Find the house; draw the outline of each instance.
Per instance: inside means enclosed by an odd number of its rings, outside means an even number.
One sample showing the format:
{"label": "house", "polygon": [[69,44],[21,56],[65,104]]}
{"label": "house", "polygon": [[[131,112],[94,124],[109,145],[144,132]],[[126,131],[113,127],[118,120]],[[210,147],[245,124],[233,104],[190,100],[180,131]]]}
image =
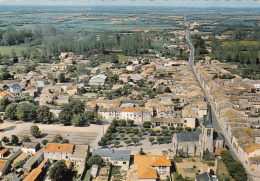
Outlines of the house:
{"label": "house", "polygon": [[12,162],[20,155],[23,153],[21,149],[18,150],[11,155],[8,159]]}
{"label": "house", "polygon": [[27,153],[23,153],[21,154],[13,161],[12,166],[13,167],[18,163],[22,161],[27,161],[30,157],[31,156]]}
{"label": "house", "polygon": [[53,64],[51,68],[53,71],[63,70],[63,71],[67,70],[68,65],[64,62],[61,62],[57,64]]}
{"label": "house", "polygon": [[112,165],[118,166],[121,166],[123,169],[128,170],[129,165],[130,161],[131,150],[122,150],[104,149],[96,149],[95,151],[94,149],[92,155],[98,155],[102,157],[105,163],[110,163],[111,161]]}
{"label": "house", "polygon": [[24,180],[25,181],[34,181],[43,180],[43,179],[45,176],[45,172],[47,169],[51,164],[49,160],[50,159],[44,159],[38,167],[32,170],[29,174]]}
{"label": "house", "polygon": [[210,173],[206,172],[202,174],[200,174],[195,176],[195,181],[218,181],[218,179],[216,175],[211,175]]}
{"label": "house", "polygon": [[8,148],[6,148],[2,147],[0,151],[0,158],[4,158],[4,157],[8,156],[8,155],[10,152]]}
{"label": "house", "polygon": [[28,173],[33,169],[37,167],[42,161],[44,157],[44,148],[41,149],[35,153],[32,157],[29,158],[23,166],[25,172]]}
{"label": "house", "polygon": [[129,71],[134,71],[141,70],[141,65],[128,65],[130,66],[126,66],[126,70]]}
{"label": "house", "polygon": [[10,88],[10,92],[17,96],[21,95],[21,86],[17,83],[15,83],[11,85]]}
{"label": "house", "polygon": [[98,169],[99,169],[98,165],[92,165],[91,170],[91,175],[94,179],[95,178],[97,177]]}
{"label": "house", "polygon": [[101,74],[96,76],[95,76],[90,79],[89,82],[90,85],[104,85],[106,80],[107,76],[103,74]]}
{"label": "house", "polygon": [[62,160],[60,159],[68,160],[72,156],[74,149],[75,145],[74,144],[70,144],[52,143],[47,143],[45,147],[43,148],[44,158],[47,158],[53,160]]}
{"label": "house", "polygon": [[184,127],[182,128],[188,127],[195,128],[195,121],[191,120],[185,120],[182,118],[157,118],[153,117],[152,116],[151,121],[154,126],[174,126],[175,128],[178,127]]}
{"label": "house", "polygon": [[22,146],[21,144],[21,149],[22,151],[31,155],[34,155],[40,148],[40,144],[36,142],[23,142]]}
{"label": "house", "polygon": [[124,74],[126,73],[119,75],[119,80],[122,80],[124,82],[129,82],[131,77],[129,74]]}
{"label": "house", "polygon": [[80,166],[82,162],[85,162],[88,157],[90,153],[90,146],[88,145],[75,145],[75,148],[73,153],[71,157],[70,156],[70,160],[74,163],[75,166]]}
{"label": "house", "polygon": [[163,179],[170,175],[171,160],[170,159],[168,156],[147,155],[146,155],[135,155],[134,158],[134,164],[138,165],[137,166],[137,176],[139,181],[145,181],[147,180],[152,181],[156,181],[160,176],[160,179]]}
{"label": "house", "polygon": [[8,173],[10,167],[11,161],[6,159],[0,159],[0,176],[4,175]]}

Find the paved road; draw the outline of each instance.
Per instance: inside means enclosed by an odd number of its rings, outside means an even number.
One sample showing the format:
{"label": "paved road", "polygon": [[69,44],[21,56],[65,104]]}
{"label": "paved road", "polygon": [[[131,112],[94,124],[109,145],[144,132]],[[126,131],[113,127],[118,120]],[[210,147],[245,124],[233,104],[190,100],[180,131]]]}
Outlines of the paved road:
{"label": "paved road", "polygon": [[[260,178],[259,174],[256,173],[251,171],[250,167],[241,159],[241,155],[238,154],[231,144],[231,142],[226,133],[224,129],[221,125],[220,122],[216,116],[215,110],[213,109],[212,110],[212,120],[214,125],[214,129],[217,131],[222,132],[222,134],[225,138],[225,144],[229,147],[234,158],[242,163],[246,169],[248,175],[248,179],[254,181],[259,181],[260,179]],[[199,81],[194,69],[194,55],[195,51],[194,47],[191,42],[189,36],[189,31],[190,30],[186,29],[186,38],[188,42],[190,49],[190,51],[189,64],[194,75],[205,96],[206,102],[210,104],[212,108],[213,108],[212,102],[208,99],[208,96],[204,89],[201,85],[200,81]],[[185,24],[187,24],[186,22]],[[186,18],[185,19],[186,21]]]}

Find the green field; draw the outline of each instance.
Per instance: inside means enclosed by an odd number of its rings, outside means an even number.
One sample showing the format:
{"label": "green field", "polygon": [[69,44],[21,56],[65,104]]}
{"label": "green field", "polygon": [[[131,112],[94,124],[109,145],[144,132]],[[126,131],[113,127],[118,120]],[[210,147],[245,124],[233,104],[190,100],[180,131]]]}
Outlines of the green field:
{"label": "green field", "polygon": [[12,56],[11,55],[12,50],[14,50],[17,56],[21,56],[21,51],[26,51],[26,46],[22,45],[16,45],[14,46],[0,46],[0,51],[1,55],[8,55]]}

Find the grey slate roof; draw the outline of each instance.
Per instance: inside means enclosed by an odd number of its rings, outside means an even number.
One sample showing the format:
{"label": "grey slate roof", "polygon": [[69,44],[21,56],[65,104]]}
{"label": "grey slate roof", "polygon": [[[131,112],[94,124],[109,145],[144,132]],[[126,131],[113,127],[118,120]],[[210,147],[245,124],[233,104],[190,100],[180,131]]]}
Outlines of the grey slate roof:
{"label": "grey slate roof", "polygon": [[17,83],[15,83],[11,85],[11,88],[20,88],[20,85]]}
{"label": "grey slate roof", "polygon": [[208,111],[206,119],[203,123],[203,126],[206,128],[213,128],[212,117],[211,106],[209,106],[208,109]]}
{"label": "grey slate roof", "polygon": [[210,174],[206,172],[205,173],[197,175],[196,176],[196,180],[199,181],[213,181],[213,180]]}
{"label": "grey slate roof", "polygon": [[186,132],[184,133],[176,133],[178,142],[192,142],[199,141],[199,136],[198,132]]}
{"label": "grey slate roof", "polygon": [[121,150],[105,149],[96,149],[98,150],[94,150],[92,154],[93,155],[97,154],[98,155],[102,157],[110,157],[110,160],[113,161],[130,161],[131,150]]}

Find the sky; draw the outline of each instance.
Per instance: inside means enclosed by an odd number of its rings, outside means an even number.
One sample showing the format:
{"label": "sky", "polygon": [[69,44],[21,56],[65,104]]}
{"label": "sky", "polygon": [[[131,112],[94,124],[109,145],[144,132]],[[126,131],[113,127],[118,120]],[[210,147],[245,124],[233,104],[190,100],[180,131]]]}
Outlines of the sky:
{"label": "sky", "polygon": [[28,5],[69,5],[67,6],[75,5],[86,6],[101,5],[105,6],[109,5],[138,6],[170,6],[197,7],[235,7],[233,8],[242,7],[253,7],[260,8],[260,0],[0,0],[0,5],[23,5],[27,6]]}

